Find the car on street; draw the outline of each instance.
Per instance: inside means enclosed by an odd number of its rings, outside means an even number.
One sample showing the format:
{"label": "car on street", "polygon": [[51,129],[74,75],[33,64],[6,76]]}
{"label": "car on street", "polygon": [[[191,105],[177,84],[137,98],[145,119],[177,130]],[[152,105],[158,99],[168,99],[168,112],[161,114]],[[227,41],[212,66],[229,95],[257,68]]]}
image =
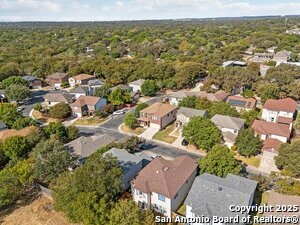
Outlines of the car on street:
{"label": "car on street", "polygon": [[113,114],[114,115],[124,115],[125,113],[125,111],[121,110],[116,110],[118,111],[114,111]]}
{"label": "car on street", "polygon": [[23,106],[19,106],[18,108],[17,106],[17,111],[20,112],[24,110],[26,108]]}

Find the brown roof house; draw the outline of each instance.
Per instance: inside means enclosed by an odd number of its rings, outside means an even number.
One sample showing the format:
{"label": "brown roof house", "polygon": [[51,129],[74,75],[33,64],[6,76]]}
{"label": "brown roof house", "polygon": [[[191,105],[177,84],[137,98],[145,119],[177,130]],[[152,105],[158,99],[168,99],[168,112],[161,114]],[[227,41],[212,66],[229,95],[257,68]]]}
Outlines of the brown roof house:
{"label": "brown roof house", "polygon": [[171,123],[176,120],[176,116],[177,110],[176,106],[162,103],[155,103],[140,111],[140,116],[138,119],[139,123],[144,127],[150,127],[155,128],[160,130],[165,128],[165,127]]}
{"label": "brown roof house", "polygon": [[66,73],[55,73],[53,74],[48,76],[46,80],[46,82],[55,87],[56,88],[61,88],[61,84],[67,82],[68,82],[68,74]]}
{"label": "brown roof house", "polygon": [[262,153],[263,151],[263,156],[270,158],[273,158],[278,155],[280,147],[284,143],[280,141],[280,140],[272,138],[268,138],[263,142]]}
{"label": "brown roof house", "polygon": [[251,110],[255,110],[256,108],[257,100],[254,98],[246,98],[239,96],[229,96],[227,100],[227,104],[228,102],[229,104],[237,109],[237,111],[245,110],[247,111]]}
{"label": "brown roof house", "polygon": [[49,108],[59,103],[63,103],[68,104],[72,103],[74,100],[74,96],[70,94],[67,92],[53,92],[46,94],[44,97],[45,101],[44,102],[45,107]]}
{"label": "brown roof house", "polygon": [[176,158],[172,161],[166,160],[161,157],[157,157],[146,166],[137,176],[132,182],[132,193],[133,199],[142,209],[151,209],[168,217],[171,217],[171,213],[177,210],[187,195],[197,174],[197,165],[196,161],[188,156],[181,156]]}
{"label": "brown roof house", "polygon": [[12,129],[8,129],[1,131],[0,132],[0,141],[3,141],[8,138],[14,136],[21,136],[25,137],[32,133],[35,129],[38,129],[34,126],[30,126],[19,130]]}
{"label": "brown roof house", "polygon": [[260,139],[264,141],[269,138],[276,139],[284,143],[285,143],[289,140],[291,135],[291,131],[289,125],[277,123],[274,123],[261,120],[255,120],[253,124],[252,123],[252,128],[255,132],[256,134],[260,136]]}
{"label": "brown roof house", "polygon": [[105,98],[101,98],[92,96],[80,96],[75,102],[70,105],[71,108],[74,116],[81,117],[85,115],[89,115],[93,114],[96,110],[99,110],[107,104],[107,100]]}
{"label": "brown roof house", "polygon": [[43,81],[40,79],[36,77],[28,75],[21,77],[26,81],[28,82],[28,85],[30,89],[39,89],[43,87]]}
{"label": "brown roof house", "polygon": [[80,74],[69,78],[68,80],[71,87],[75,87],[77,85],[87,85],[90,80],[96,79],[95,76],[86,74]]}

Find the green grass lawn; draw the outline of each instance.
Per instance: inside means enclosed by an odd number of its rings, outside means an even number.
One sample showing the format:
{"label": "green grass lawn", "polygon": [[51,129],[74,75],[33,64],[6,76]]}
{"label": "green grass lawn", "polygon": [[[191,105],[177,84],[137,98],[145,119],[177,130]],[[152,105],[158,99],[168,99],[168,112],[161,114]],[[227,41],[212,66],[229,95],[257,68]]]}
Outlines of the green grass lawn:
{"label": "green grass lawn", "polygon": [[177,125],[173,124],[168,126],[163,130],[159,131],[153,136],[153,139],[159,140],[165,142],[170,143],[170,144],[174,142],[176,139],[176,137],[170,136],[170,133],[177,127],[175,126]]}
{"label": "green grass lawn", "polygon": [[248,165],[258,168],[260,164],[261,160],[259,157],[249,157],[251,158],[244,157],[240,155],[236,154],[236,159],[241,160],[242,162],[247,164]]}
{"label": "green grass lawn", "polygon": [[122,124],[121,129],[126,132],[132,133],[138,135],[142,134],[145,130],[145,129],[141,127],[137,127],[133,129],[130,128],[124,124]]}
{"label": "green grass lawn", "polygon": [[181,215],[185,215],[186,211],[186,205],[184,204],[182,204],[177,211],[177,213]]}
{"label": "green grass lawn", "polygon": [[33,118],[40,121],[44,123],[57,122],[62,122],[63,120],[64,119],[59,119],[48,117],[44,115],[40,112],[36,110],[35,109],[32,113]]}
{"label": "green grass lawn", "polygon": [[82,117],[84,118],[79,118],[79,119],[75,121],[73,125],[90,126],[98,125],[102,123],[106,120],[108,119],[106,118],[90,117]]}

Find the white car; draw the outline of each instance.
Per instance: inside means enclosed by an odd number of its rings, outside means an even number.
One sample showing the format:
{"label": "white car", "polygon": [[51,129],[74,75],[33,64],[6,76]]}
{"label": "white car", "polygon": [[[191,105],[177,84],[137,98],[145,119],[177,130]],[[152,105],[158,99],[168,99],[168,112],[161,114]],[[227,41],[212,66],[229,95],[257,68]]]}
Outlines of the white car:
{"label": "white car", "polygon": [[118,110],[114,112],[113,111],[113,115],[124,115],[126,113],[122,110]]}

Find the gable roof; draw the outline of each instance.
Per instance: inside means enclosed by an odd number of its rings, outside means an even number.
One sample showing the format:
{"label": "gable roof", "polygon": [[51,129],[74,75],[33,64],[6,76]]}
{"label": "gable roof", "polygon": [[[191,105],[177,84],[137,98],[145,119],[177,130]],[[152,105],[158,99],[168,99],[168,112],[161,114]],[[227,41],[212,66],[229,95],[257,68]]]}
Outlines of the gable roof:
{"label": "gable roof", "polygon": [[72,78],[76,80],[86,80],[90,79],[95,78],[93,75],[85,74],[81,74],[71,77]]}
{"label": "gable roof", "polygon": [[276,139],[270,138],[268,138],[264,141],[262,149],[264,151],[276,151],[277,154],[279,150],[281,145],[284,143]]}
{"label": "gable roof", "polygon": [[133,88],[127,85],[121,84],[120,84],[116,86],[109,89],[112,91],[118,88],[121,88],[122,90],[131,92]]}
{"label": "gable roof", "polygon": [[129,83],[129,85],[135,85],[139,86],[143,85],[143,84],[145,80],[143,79],[138,79],[140,80],[136,80]]}
{"label": "gable roof", "polygon": [[58,72],[53,74],[52,74],[47,77],[49,80],[49,78],[52,79],[62,79],[69,76],[68,75],[67,73],[62,73]]}
{"label": "gable roof", "polygon": [[30,126],[19,130],[11,129],[5,129],[7,130],[0,131],[0,140],[3,141],[8,138],[14,136],[22,136],[24,137],[30,134],[33,130],[38,129],[34,126]]}
{"label": "gable roof", "polygon": [[90,96],[80,96],[75,102],[70,105],[73,106],[81,107],[85,105],[93,106],[97,104],[101,99],[100,97]]}
{"label": "gable roof", "polygon": [[123,172],[125,174],[131,170],[134,167],[141,162],[145,161],[150,161],[149,158],[143,157],[143,155],[139,155],[131,154],[126,150],[125,149],[111,148],[110,150],[103,154],[106,155],[111,154],[117,158],[119,165]]}
{"label": "gable roof", "polygon": [[238,212],[231,212],[229,205],[248,206],[252,195],[255,191],[257,184],[258,183],[249,179],[234,175],[228,174],[226,178],[219,177],[206,173],[205,173],[196,177],[196,178],[186,199],[185,202],[186,205],[191,206],[191,211],[197,216],[204,216],[208,217],[217,216],[221,217],[234,216],[238,214],[240,216],[246,216]]}
{"label": "gable roof", "polygon": [[197,164],[195,160],[188,156],[181,156],[176,158],[172,161],[164,159],[161,157],[156,158],[152,161],[142,170],[140,172],[136,178],[134,179],[132,184],[134,188],[143,192],[148,193],[152,192],[160,194],[168,198],[172,199],[177,194],[180,189],[185,183],[197,168]]}
{"label": "gable roof", "polygon": [[202,98],[206,98],[210,101],[215,101],[219,102],[220,101],[224,101],[228,96],[228,95],[225,91],[221,90],[220,90],[215,93],[210,93],[202,91],[201,90],[198,94],[198,97]]}
{"label": "gable roof", "polygon": [[226,102],[235,107],[240,107],[244,108],[255,109],[256,107],[257,100],[254,98],[246,98],[239,96],[229,96]]}
{"label": "gable roof", "polygon": [[216,114],[211,119],[211,120],[217,127],[226,128],[232,129],[239,130],[244,126],[245,120],[239,118],[227,116]]}
{"label": "gable roof", "polygon": [[99,149],[115,141],[115,138],[107,134],[102,134],[104,135],[96,136],[92,136],[88,137],[82,136],[64,145],[66,147],[75,154],[82,157],[88,157],[98,150]]}
{"label": "gable roof", "polygon": [[49,101],[50,102],[58,102],[71,103],[73,99],[73,96],[70,94],[66,92],[50,92],[52,93],[47,93],[44,97],[44,99]]}
{"label": "gable roof", "polygon": [[286,50],[283,50],[278,52],[274,55],[274,58],[281,57],[285,57],[289,58],[291,54],[292,53]]}
{"label": "gable roof", "polygon": [[85,86],[80,86],[76,87],[72,89],[68,92],[73,93],[78,94],[76,93],[81,94],[87,94],[89,90],[89,87]]}
{"label": "gable roof", "polygon": [[198,92],[192,92],[182,91],[179,91],[175,92],[169,95],[171,98],[176,98],[181,99],[191,96],[191,97],[193,96],[197,96],[198,94]]}
{"label": "gable roof", "polygon": [[177,115],[183,114],[185,116],[189,118],[196,116],[200,116],[202,117],[206,116],[207,112],[204,110],[199,110],[191,108],[183,107],[179,107],[181,108],[177,111]]}
{"label": "gable roof", "polygon": [[91,79],[93,80],[89,80],[88,83],[89,86],[94,86],[103,85],[104,83],[104,82],[98,79]]}
{"label": "gable roof", "polygon": [[144,109],[139,112],[144,113],[145,113],[158,116],[161,117],[167,114],[176,109],[176,106],[171,105],[162,103],[157,102],[159,103],[155,103]]}
{"label": "gable roof", "polygon": [[266,109],[274,111],[281,111],[290,112],[294,113],[296,111],[297,107],[297,102],[290,98],[285,98],[278,100],[268,99],[263,106],[264,109]]}
{"label": "gable roof", "polygon": [[252,127],[257,133],[267,135],[271,135],[271,134],[280,136],[288,138],[290,137],[290,132],[289,125],[277,123],[269,122],[261,120],[255,120],[252,125]]}
{"label": "gable roof", "polygon": [[34,80],[38,80],[38,78],[30,75],[26,75],[22,77],[23,79],[29,82],[36,81]]}

